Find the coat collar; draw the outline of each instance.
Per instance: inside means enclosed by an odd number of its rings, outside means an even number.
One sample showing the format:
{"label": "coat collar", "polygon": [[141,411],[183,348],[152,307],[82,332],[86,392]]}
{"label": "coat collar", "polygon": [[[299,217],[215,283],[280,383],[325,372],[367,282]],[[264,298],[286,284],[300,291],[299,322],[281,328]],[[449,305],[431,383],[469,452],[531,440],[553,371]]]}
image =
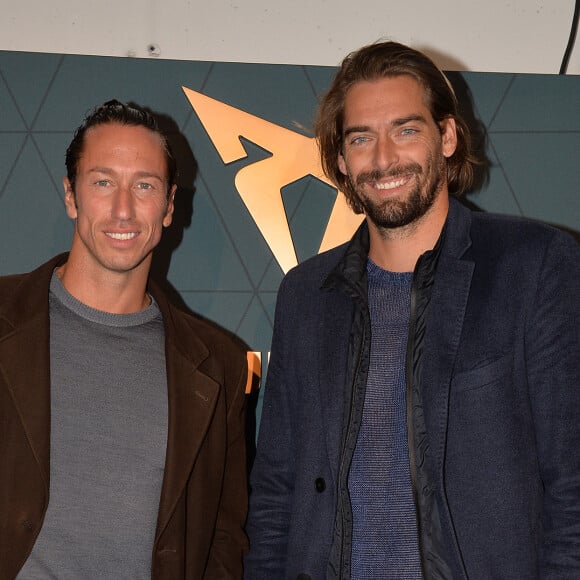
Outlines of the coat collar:
{"label": "coat collar", "polygon": [[354,299],[361,298],[366,302],[367,284],[367,272],[366,268],[368,255],[370,244],[368,225],[366,220],[364,220],[348,243],[344,247],[344,254],[337,264],[324,281],[321,287],[322,291],[341,289]]}
{"label": "coat collar", "polygon": [[195,318],[181,311],[170,303],[156,284],[150,283],[150,292],[157,302],[163,315],[165,330],[169,417],[168,441],[162,490],[158,516],[156,539],[160,537],[167,525],[190,477],[192,469],[212,420],[221,388],[217,378],[204,370],[204,363],[212,353],[202,339],[199,323]]}

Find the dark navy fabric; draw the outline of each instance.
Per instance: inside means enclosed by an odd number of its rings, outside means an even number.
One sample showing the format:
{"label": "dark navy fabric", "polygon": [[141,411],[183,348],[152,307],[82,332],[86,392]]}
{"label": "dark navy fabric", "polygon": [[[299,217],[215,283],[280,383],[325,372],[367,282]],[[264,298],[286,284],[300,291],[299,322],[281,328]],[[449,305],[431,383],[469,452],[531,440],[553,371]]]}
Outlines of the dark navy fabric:
{"label": "dark navy fabric", "polygon": [[[419,489],[429,500],[438,519],[443,555],[454,579],[580,579],[580,247],[571,237],[551,227],[522,219],[471,212],[453,200],[433,285],[422,345],[421,398],[429,455],[424,457],[432,489]],[[250,513],[247,526],[251,547],[244,571],[248,580],[325,579],[332,563],[333,530],[337,509],[344,509],[337,493],[338,475],[343,461],[345,424],[358,418],[349,416],[351,390],[359,366],[349,367],[353,341],[366,332],[365,321],[356,316],[360,279],[366,288],[366,272],[354,261],[349,269],[361,278],[348,285],[323,285],[345,253],[345,245],[303,263],[287,275],[280,288],[256,460],[251,478]],[[349,558],[348,550],[338,550],[338,559]],[[431,578],[428,561],[424,561],[426,579]],[[324,480],[325,488],[321,492],[318,480]]]}

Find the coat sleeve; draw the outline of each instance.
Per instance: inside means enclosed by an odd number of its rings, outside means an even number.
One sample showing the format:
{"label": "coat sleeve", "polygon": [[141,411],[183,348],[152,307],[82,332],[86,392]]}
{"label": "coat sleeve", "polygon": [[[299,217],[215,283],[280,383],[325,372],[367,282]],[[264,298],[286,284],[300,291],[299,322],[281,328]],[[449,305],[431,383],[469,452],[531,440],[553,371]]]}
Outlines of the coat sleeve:
{"label": "coat sleeve", "polygon": [[526,355],[527,377],[536,433],[540,474],[544,485],[543,526],[543,543],[540,556],[540,579],[580,578],[580,294],[580,246],[568,236],[557,234],[546,250],[536,291],[536,298],[530,310],[526,331]]}
{"label": "coat sleeve", "polygon": [[285,282],[283,281],[278,296],[271,353],[263,404],[256,457],[250,480],[250,510],[246,529],[250,543],[250,552],[246,558],[244,570],[246,580],[282,580],[285,576],[287,548],[293,492],[294,466],[292,413],[290,407],[290,397],[284,351],[284,331],[288,314],[285,304]]}

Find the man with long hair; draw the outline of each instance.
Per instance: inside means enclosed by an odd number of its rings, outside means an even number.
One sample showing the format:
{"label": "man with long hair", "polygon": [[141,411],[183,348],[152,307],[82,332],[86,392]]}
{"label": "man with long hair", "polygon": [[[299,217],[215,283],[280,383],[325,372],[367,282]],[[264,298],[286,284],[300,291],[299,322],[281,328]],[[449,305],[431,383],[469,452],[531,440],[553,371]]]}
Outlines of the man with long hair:
{"label": "man with long hair", "polygon": [[527,579],[580,577],[580,468],[579,309],[580,251],[574,239],[551,227],[518,218],[494,216],[469,210],[455,198],[472,187],[475,165],[468,128],[458,113],[456,97],[446,77],[426,55],[395,42],[380,42],[347,55],[320,106],[316,126],[323,168],[354,210],[367,218],[349,243],[306,261],[288,274],[280,287],[256,459],[251,479],[250,513],[247,528],[251,546],[244,569],[247,580],[376,580]]}

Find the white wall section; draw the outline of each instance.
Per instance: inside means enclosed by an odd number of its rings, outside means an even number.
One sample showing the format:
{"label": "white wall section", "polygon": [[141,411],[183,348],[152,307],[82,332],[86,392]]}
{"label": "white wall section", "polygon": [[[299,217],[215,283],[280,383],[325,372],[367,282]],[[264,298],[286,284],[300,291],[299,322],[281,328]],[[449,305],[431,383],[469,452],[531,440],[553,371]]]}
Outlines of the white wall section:
{"label": "white wall section", "polygon": [[[172,59],[319,65],[337,65],[346,53],[381,37],[397,40],[428,52],[444,69],[489,72],[558,73],[568,40],[574,11],[574,0],[488,0],[484,2],[472,0],[408,0],[396,2],[389,0],[237,0],[102,0],[95,2],[76,0],[3,0],[0,22],[0,50]],[[568,74],[580,74],[580,54],[579,39],[570,59]]]}

